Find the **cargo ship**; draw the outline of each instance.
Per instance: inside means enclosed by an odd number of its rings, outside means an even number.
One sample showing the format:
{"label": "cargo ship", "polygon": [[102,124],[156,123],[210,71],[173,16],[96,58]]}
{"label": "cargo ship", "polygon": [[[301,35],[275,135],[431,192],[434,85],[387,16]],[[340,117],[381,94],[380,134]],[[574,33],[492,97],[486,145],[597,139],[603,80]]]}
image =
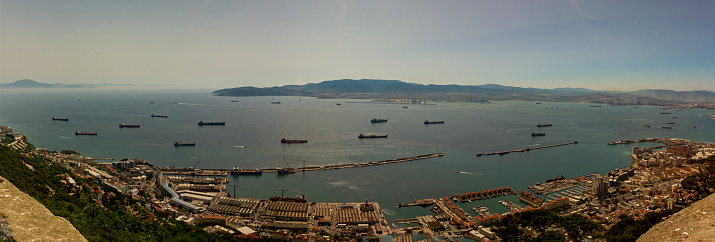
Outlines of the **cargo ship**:
{"label": "cargo ship", "polygon": [[280,175],[291,174],[296,173],[296,169],[294,168],[287,167],[285,168],[281,168],[277,169],[277,174]]}
{"label": "cargo ship", "polygon": [[180,141],[176,141],[174,145],[175,146],[194,146],[197,144],[193,143],[183,143]]}
{"label": "cargo ship", "polygon": [[565,179],[565,177],[561,174],[557,176],[557,177],[549,179],[546,180],[547,183],[555,181],[557,181]]}
{"label": "cargo ship", "polygon": [[545,136],[545,133],[538,133],[532,132],[531,134],[532,138],[534,136]]}
{"label": "cargo ship", "polygon": [[298,196],[294,198],[286,197],[269,196],[271,201],[284,202],[305,203],[306,203],[307,199],[306,200],[305,196]]}
{"label": "cargo ship", "polygon": [[262,170],[258,169],[239,169],[239,167],[234,167],[232,171],[231,170],[231,175],[262,175]]}
{"label": "cargo ship", "polygon": [[97,135],[97,133],[91,132],[81,132],[77,131],[76,130],[75,135]]}
{"label": "cargo ship", "polygon": [[281,143],[306,143],[309,141],[307,140],[289,140],[285,138],[283,138],[282,140],[281,138]]}
{"label": "cargo ship", "polygon": [[151,116],[152,117],[164,118],[168,118],[168,116],[164,115],[156,115],[152,113]]}
{"label": "cargo ship", "polygon": [[231,102],[239,102],[239,100],[231,100]]}
{"label": "cargo ship", "polygon": [[675,122],[668,122],[665,124],[675,124]]}
{"label": "cargo ship", "polygon": [[603,107],[600,105],[590,105],[590,107]]}
{"label": "cargo ship", "polygon": [[361,133],[362,134],[359,134],[358,138],[386,138],[389,136],[387,135],[365,135]]}
{"label": "cargo ship", "polygon": [[381,119],[373,118],[372,120],[371,118],[371,123],[381,123],[389,121],[386,119]]}
{"label": "cargo ship", "polygon": [[446,122],[444,121],[430,121],[426,120],[425,119],[424,124],[443,124]]}
{"label": "cargo ship", "polygon": [[281,102],[273,102],[272,100],[271,104],[281,104]]}
{"label": "cargo ship", "polygon": [[672,127],[665,126],[663,127],[661,128],[663,129],[672,129]]}
{"label": "cargo ship", "polygon": [[217,125],[225,125],[225,122],[206,122],[201,121],[197,124],[200,126],[209,125],[219,126]]}
{"label": "cargo ship", "polygon": [[68,121],[68,118],[58,118],[53,116],[52,120],[59,121]]}
{"label": "cargo ship", "polygon": [[549,123],[545,123],[543,124],[537,124],[537,127],[549,127],[553,125]]}
{"label": "cargo ship", "polygon": [[134,125],[121,123],[119,126],[121,128],[140,128],[140,125]]}
{"label": "cargo ship", "polygon": [[671,112],[662,112],[659,114],[671,114]]}

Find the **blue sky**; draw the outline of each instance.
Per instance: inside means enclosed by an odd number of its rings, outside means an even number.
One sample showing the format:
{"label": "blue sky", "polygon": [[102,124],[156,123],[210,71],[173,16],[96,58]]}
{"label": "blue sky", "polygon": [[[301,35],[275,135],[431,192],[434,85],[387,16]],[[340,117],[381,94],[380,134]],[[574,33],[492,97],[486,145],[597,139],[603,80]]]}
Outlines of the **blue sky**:
{"label": "blue sky", "polygon": [[6,83],[25,78],[47,83],[114,83],[170,85],[175,87],[215,89],[242,86],[270,86],[307,83],[346,78],[395,79],[413,83],[478,85],[491,83],[514,86],[543,88],[576,87],[600,90],[636,90],[649,88],[681,90],[715,90],[715,1],[346,1],[31,1],[1,0],[0,5],[0,82]]}

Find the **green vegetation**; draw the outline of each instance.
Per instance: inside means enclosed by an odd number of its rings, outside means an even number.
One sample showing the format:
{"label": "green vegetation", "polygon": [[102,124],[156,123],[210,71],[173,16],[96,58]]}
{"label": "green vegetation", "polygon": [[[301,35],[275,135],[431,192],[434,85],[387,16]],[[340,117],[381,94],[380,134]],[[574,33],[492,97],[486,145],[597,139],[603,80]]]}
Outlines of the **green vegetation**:
{"label": "green vegetation", "polygon": [[662,218],[669,216],[679,211],[679,209],[669,209],[645,214],[644,218],[639,220],[635,220],[631,217],[624,218],[609,229],[604,236],[607,241],[636,241],[640,236],[648,231],[652,227],[659,223]]}
{"label": "green vegetation", "polygon": [[[584,217],[576,215],[564,216],[560,216],[555,212],[543,209],[533,210],[505,216],[495,231],[499,237],[506,241],[563,241],[567,239],[556,231],[562,230],[568,233],[568,239],[578,241],[588,235],[592,235],[604,230],[602,226],[588,220]],[[535,237],[530,236],[519,228],[526,228],[527,226],[533,229],[540,234]]]}
{"label": "green vegetation", "polygon": [[[151,214],[130,199],[118,193],[116,197],[110,198],[106,195],[100,200],[107,206],[103,207],[97,203],[98,195],[88,187],[100,185],[93,179],[84,179],[74,176],[62,167],[49,165],[43,159],[35,157],[25,157],[10,150],[6,147],[0,145],[0,176],[4,177],[22,191],[34,198],[48,209],[55,215],[65,218],[86,238],[90,241],[227,241],[232,239],[203,231],[200,227],[188,225],[165,217],[154,218]],[[59,174],[69,174],[80,187],[76,187],[66,182]],[[133,215],[126,210],[127,206],[137,213]],[[106,191],[111,191],[109,187],[101,187]],[[33,170],[24,164],[32,166]]]}
{"label": "green vegetation", "polygon": [[711,194],[715,191],[715,155],[707,158],[704,164],[700,167],[700,171],[685,178],[681,183],[682,187],[686,190],[688,190],[696,194],[696,201],[706,197]]}

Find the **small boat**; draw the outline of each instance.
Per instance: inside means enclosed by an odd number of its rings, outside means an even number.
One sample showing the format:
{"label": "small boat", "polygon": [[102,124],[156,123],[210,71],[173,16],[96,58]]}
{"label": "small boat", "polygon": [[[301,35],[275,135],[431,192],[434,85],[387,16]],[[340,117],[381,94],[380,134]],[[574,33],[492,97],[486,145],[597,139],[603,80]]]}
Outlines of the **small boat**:
{"label": "small boat", "polygon": [[239,100],[231,100],[231,102],[239,102]]}
{"label": "small boat", "polygon": [[662,112],[659,114],[671,114],[671,112]]}
{"label": "small boat", "polygon": [[168,118],[168,116],[164,115],[157,115],[152,113],[151,116],[152,117],[164,118]]}
{"label": "small boat", "polygon": [[281,138],[281,143],[306,143],[309,141],[307,140],[289,140],[285,138],[283,138],[282,140]]}
{"label": "small boat", "polygon": [[410,108],[406,106],[402,107],[404,109]]}
{"label": "small boat", "polygon": [[194,146],[197,144],[193,143],[183,143],[180,141],[176,141],[174,145],[175,146]]}
{"label": "small boat", "polygon": [[543,124],[537,124],[537,127],[549,127],[553,125],[549,123],[545,123]]}
{"label": "small boat", "polygon": [[91,132],[81,132],[77,131],[76,130],[75,135],[97,135],[97,133]]}
{"label": "small boat", "polygon": [[646,125],[644,126],[650,128],[652,126],[648,125]]}
{"label": "small boat", "polygon": [[675,124],[675,122],[668,122],[665,124]]}
{"label": "small boat", "polygon": [[119,126],[121,128],[140,128],[140,125],[134,125],[121,123]]}
{"label": "small boat", "polygon": [[239,167],[234,167],[232,171],[231,170],[231,175],[262,175],[262,170],[258,169],[239,169]]}
{"label": "small boat", "polygon": [[338,104],[338,106],[343,104],[339,103],[336,103],[337,106]]}
{"label": "small boat", "polygon": [[538,133],[532,132],[531,134],[532,138],[534,136],[545,136],[545,133]]}
{"label": "small boat", "polygon": [[672,116],[672,118],[679,118],[676,116]]}
{"label": "small boat", "polygon": [[695,126],[693,126],[693,128],[698,128]]}
{"label": "small boat", "polygon": [[425,119],[424,124],[443,124],[446,122],[444,121],[430,121],[426,120]]}
{"label": "small boat", "polygon": [[200,126],[208,125],[212,125],[216,126],[217,125],[221,125],[221,126],[225,125],[225,122],[205,122],[201,121],[197,124]]}
{"label": "small boat", "polygon": [[537,104],[543,104],[539,102],[536,102],[538,103],[534,103]]}
{"label": "small boat", "polygon": [[591,105],[588,107],[603,107],[600,105]]}
{"label": "small boat", "polygon": [[68,118],[58,118],[53,116],[52,120],[59,121],[68,121]]}
{"label": "small boat", "polygon": [[372,135],[365,135],[361,133],[360,133],[358,137],[359,138],[386,138],[389,136],[387,135],[376,135],[378,134]]}
{"label": "small boat", "polygon": [[154,104],[156,102],[151,101],[150,104]]}
{"label": "small boat", "polygon": [[381,119],[373,118],[372,120],[371,118],[371,123],[381,123],[389,121],[386,119]]}
{"label": "small boat", "polygon": [[281,104],[281,102],[271,102],[271,104]]}

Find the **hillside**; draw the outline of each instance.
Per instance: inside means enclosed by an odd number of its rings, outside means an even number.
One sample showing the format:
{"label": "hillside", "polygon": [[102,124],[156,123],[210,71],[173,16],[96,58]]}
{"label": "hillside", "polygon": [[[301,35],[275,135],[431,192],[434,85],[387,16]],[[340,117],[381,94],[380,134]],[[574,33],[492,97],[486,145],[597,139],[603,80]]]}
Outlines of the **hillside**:
{"label": "hillside", "polygon": [[709,241],[715,238],[715,194],[712,194],[671,216],[653,227],[636,240],[644,242],[653,241]]}
{"label": "hillside", "polygon": [[25,193],[21,191],[8,181],[0,177],[0,210],[0,217],[5,217],[8,221],[10,230],[12,231],[12,238],[18,241],[45,241],[49,240],[56,241],[88,241],[72,225],[69,221],[61,217],[53,215],[50,211],[37,201]]}
{"label": "hillside", "polygon": [[302,85],[289,85],[263,88],[253,87],[241,87],[221,89],[213,92],[217,96],[311,96],[327,98],[393,98],[408,97],[431,98],[435,100],[450,100],[456,97],[472,99],[507,100],[525,100],[608,103],[625,105],[630,104],[646,104],[656,105],[670,103],[682,103],[697,102],[712,103],[715,98],[715,92],[705,91],[689,91],[683,92],[668,90],[656,90],[652,89],[629,92],[607,91],[598,91],[580,88],[562,88],[546,89],[513,87],[494,84],[476,85],[428,85],[409,83],[397,80],[387,80],[365,79],[356,80],[350,79],[340,79]]}

